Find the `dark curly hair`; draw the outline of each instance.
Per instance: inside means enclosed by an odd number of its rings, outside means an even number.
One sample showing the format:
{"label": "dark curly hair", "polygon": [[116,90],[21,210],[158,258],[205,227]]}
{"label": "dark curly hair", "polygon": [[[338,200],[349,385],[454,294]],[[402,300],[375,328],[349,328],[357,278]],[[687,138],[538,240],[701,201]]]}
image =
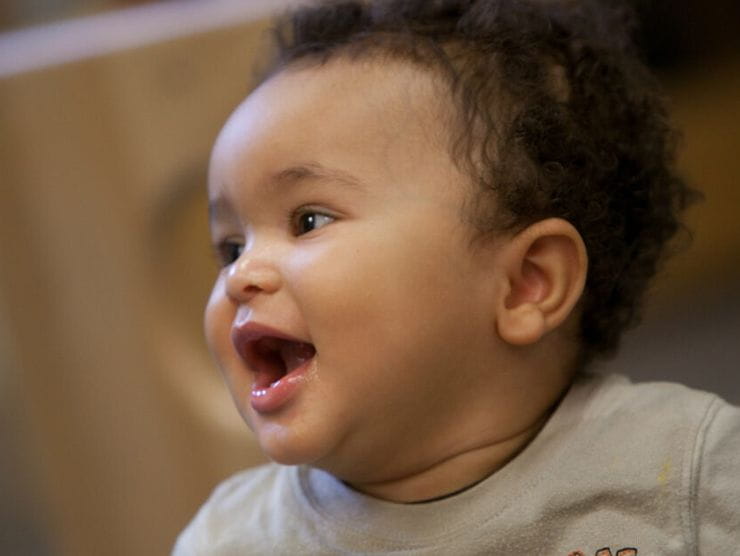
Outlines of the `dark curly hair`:
{"label": "dark curly hair", "polygon": [[653,78],[640,61],[630,38],[635,19],[627,4],[609,0],[351,0],[327,2],[299,9],[280,19],[276,27],[277,57],[268,71],[277,72],[294,64],[322,64],[337,56],[364,58],[389,57],[415,64],[438,74],[448,84],[456,122],[450,138],[451,158],[469,172],[480,193],[469,215],[482,234],[517,230],[546,217],[560,217],[572,223],[583,237],[589,256],[589,272],[581,306],[582,361],[615,352],[622,330],[637,321],[644,292],[667,248],[667,242],[681,226],[678,215],[696,195],[674,171],[675,136]]}

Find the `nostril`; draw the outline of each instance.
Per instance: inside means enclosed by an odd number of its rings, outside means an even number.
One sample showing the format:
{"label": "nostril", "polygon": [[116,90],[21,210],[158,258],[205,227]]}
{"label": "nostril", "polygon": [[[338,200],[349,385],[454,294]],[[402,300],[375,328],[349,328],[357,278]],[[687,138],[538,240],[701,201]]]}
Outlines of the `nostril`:
{"label": "nostril", "polygon": [[261,291],[261,288],[255,285],[251,284],[247,285],[243,289],[244,294],[250,298],[252,297]]}

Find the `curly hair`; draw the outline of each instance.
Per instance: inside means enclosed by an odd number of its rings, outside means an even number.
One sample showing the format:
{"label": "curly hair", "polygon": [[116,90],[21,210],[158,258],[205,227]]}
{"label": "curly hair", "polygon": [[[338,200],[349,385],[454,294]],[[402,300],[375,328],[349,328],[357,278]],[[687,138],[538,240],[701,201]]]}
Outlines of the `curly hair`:
{"label": "curly hair", "polygon": [[584,239],[589,258],[589,272],[581,303],[580,337],[582,361],[614,353],[623,330],[636,322],[647,285],[667,251],[668,240],[681,228],[679,216],[697,194],[675,173],[675,137],[655,81],[640,61],[631,39],[636,17],[626,4],[608,0],[344,0],[300,8],[283,17],[276,26],[277,56],[269,70],[274,73],[297,63],[322,64],[335,57],[392,57],[437,73],[449,87],[455,122],[450,134],[450,155],[468,172],[479,191],[469,216],[481,234],[519,230],[543,218],[560,217],[572,223]]}

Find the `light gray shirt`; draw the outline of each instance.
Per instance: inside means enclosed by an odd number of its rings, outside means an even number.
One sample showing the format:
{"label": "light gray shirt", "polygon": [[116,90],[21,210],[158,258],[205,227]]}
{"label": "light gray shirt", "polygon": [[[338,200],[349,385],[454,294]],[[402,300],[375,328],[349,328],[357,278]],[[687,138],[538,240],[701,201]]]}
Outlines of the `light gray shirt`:
{"label": "light gray shirt", "polygon": [[523,452],[492,476],[455,496],[423,504],[399,504],[386,502],[358,493],[327,473],[307,467],[264,466],[238,474],[221,484],[178,538],[174,556],[267,554],[274,555],[319,554],[470,554],[568,556],[701,555],[740,554],[740,410],[707,393],[668,383],[633,385],[625,377],[588,375],[578,379],[542,431]]}

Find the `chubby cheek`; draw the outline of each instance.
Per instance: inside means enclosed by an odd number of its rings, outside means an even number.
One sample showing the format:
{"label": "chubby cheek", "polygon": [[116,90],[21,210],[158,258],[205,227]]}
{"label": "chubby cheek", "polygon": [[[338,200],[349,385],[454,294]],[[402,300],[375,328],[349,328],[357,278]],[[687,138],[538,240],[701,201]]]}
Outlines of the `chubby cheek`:
{"label": "chubby cheek", "polygon": [[409,337],[411,321],[421,318],[419,305],[428,306],[419,295],[419,283],[412,268],[420,262],[410,259],[406,250],[390,248],[386,242],[358,242],[345,246],[335,246],[309,253],[295,260],[288,270],[294,294],[320,356],[321,365],[332,369],[332,376],[324,376],[326,380],[352,379],[355,386],[387,382],[388,378],[377,371],[379,366],[387,369],[403,363],[404,355],[411,341]]}
{"label": "chubby cheek", "polygon": [[[353,245],[350,241],[345,244],[317,247],[303,252],[298,256],[292,258],[285,271],[287,278],[286,283],[290,284],[292,294],[305,321],[311,329],[311,334],[320,336],[314,339],[319,342],[323,333],[335,334],[337,330],[345,330],[348,325],[353,329],[355,324],[366,326],[366,309],[373,306],[377,299],[377,285],[383,278],[383,261],[373,260],[372,251],[365,245]],[[334,344],[337,338],[332,336],[329,343]]]}
{"label": "chubby cheek", "polygon": [[234,310],[230,305],[227,298],[225,288],[225,282],[223,277],[219,277],[215,283],[205,309],[204,316],[204,330],[207,343],[210,351],[220,366],[224,356],[227,345],[230,345],[229,331],[233,320]]}

